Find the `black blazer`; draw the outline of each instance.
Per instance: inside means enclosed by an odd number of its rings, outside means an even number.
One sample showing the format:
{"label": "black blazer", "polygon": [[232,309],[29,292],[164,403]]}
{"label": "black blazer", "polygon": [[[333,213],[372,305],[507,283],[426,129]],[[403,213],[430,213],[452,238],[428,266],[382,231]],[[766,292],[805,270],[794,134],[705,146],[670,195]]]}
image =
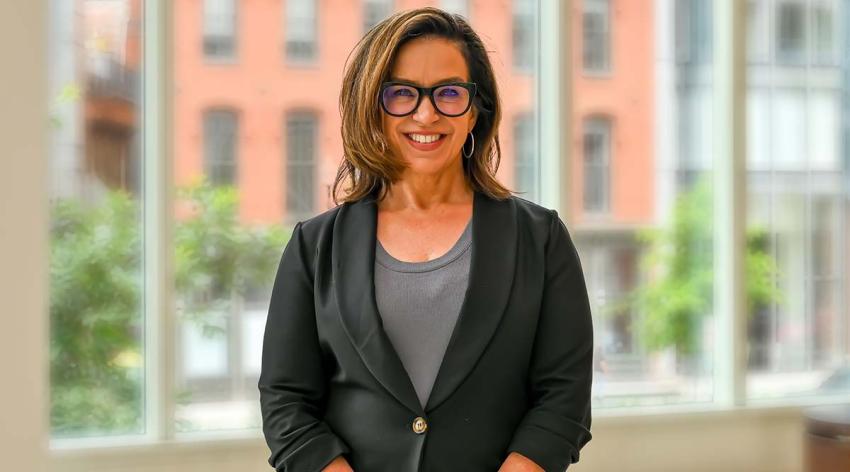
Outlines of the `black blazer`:
{"label": "black blazer", "polygon": [[570,236],[558,213],[516,196],[500,201],[476,191],[473,205],[470,277],[465,299],[425,409],[421,407],[411,381],[385,331],[375,301],[373,277],[378,206],[373,196],[344,204],[297,223],[283,252],[273,287],[264,338],[259,386],[264,435],[271,452],[268,462],[280,472],[317,472],[342,453],[356,472],[495,472],[510,452],[516,450],[550,472],[561,472],[579,459],[579,450],[590,440],[593,333],[588,296],[579,258]]}

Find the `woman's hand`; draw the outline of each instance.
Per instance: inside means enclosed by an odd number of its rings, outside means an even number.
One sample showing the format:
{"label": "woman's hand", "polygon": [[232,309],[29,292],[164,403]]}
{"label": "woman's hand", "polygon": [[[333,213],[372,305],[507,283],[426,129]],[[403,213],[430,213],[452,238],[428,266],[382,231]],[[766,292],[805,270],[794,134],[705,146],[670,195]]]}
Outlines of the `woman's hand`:
{"label": "woman's hand", "polygon": [[321,471],[323,472],[354,472],[344,457],[341,455],[338,456]]}
{"label": "woman's hand", "polygon": [[543,468],[542,468],[530,459],[516,452],[511,452],[504,462],[501,466],[498,472],[545,472]]}

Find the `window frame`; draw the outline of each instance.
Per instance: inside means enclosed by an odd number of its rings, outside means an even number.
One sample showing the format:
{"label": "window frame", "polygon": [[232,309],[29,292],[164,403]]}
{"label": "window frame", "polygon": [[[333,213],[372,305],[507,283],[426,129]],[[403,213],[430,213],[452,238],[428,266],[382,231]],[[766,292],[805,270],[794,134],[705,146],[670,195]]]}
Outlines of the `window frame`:
{"label": "window frame", "polygon": [[[581,60],[582,73],[586,76],[591,77],[607,77],[613,75],[612,44],[613,34],[611,16],[612,0],[583,0],[582,8],[581,35],[582,39]],[[604,39],[604,42],[598,50],[593,51],[601,55],[601,64],[591,64],[587,62],[588,44],[587,46],[588,33],[586,29],[586,15],[599,15],[604,21],[604,30],[596,33],[601,35]]]}
{"label": "window frame", "polygon": [[[516,54],[519,50],[517,47],[517,38],[523,39],[522,34],[527,33],[523,29],[530,23],[533,31],[541,32],[540,23],[540,14],[535,15],[524,10],[537,4],[537,11],[540,12],[541,8],[540,0],[512,0],[511,5],[511,66],[514,72],[529,74],[539,71],[539,64],[533,59],[517,59],[522,55]],[[540,38],[540,33],[538,37],[533,39],[526,39],[529,44],[523,44],[524,47],[534,47],[536,44],[538,51],[541,45]],[[530,21],[527,17],[531,17]]]}
{"label": "window frame", "polygon": [[[513,115],[511,124],[514,156],[514,187],[523,192],[523,198],[535,201],[540,201],[541,186],[540,175],[536,171],[542,166],[539,158],[538,135],[536,128],[538,128],[538,119],[536,115],[524,110]],[[521,185],[524,181],[520,179],[520,175],[527,175],[534,185],[530,189]],[[530,142],[530,146],[523,146]]]}
{"label": "window frame", "polygon": [[290,16],[289,7],[291,3],[289,0],[281,2],[282,14],[282,54],[285,64],[296,67],[305,67],[315,66],[319,61],[320,52],[319,29],[319,9],[318,0],[298,0],[312,3],[313,13],[312,19],[313,25],[313,36],[310,43],[305,41],[293,43],[294,44],[310,44],[312,48],[311,55],[302,57],[290,54],[290,45],[289,28]]}
{"label": "window frame", "polygon": [[[298,109],[286,110],[283,115],[282,125],[285,144],[282,150],[285,173],[286,188],[283,193],[283,205],[286,215],[284,223],[288,225],[292,225],[308,216],[294,206],[290,200],[289,184],[294,179],[291,173],[297,168],[310,167],[311,188],[312,194],[307,197],[314,208],[309,211],[315,211],[317,182],[319,158],[321,154],[319,147],[320,143],[321,121],[319,113],[311,109]],[[310,146],[312,153],[309,160],[303,158],[293,159],[293,146],[291,128],[295,126],[300,126],[309,121],[312,133]]]}
{"label": "window frame", "polygon": [[376,7],[386,7],[386,12],[385,17],[393,13],[396,7],[396,0],[360,0],[361,14],[361,34],[365,34],[367,32],[373,27],[383,20],[383,18],[379,19],[374,23],[369,22],[367,11],[369,8]]}
{"label": "window frame", "polygon": [[240,40],[239,42],[240,32],[239,24],[240,16],[240,2],[237,0],[231,0],[233,7],[233,33],[230,38],[232,42],[232,49],[228,55],[218,55],[208,54],[206,48],[207,35],[206,26],[206,9],[209,1],[222,1],[220,0],[203,0],[201,7],[202,14],[201,35],[201,56],[204,62],[210,64],[234,64],[238,62]]}
{"label": "window frame", "polygon": [[[811,19],[811,10],[809,7],[809,2],[805,0],[778,0],[773,4],[772,19],[773,27],[771,36],[774,55],[773,59],[777,65],[789,67],[805,67],[808,61],[811,47],[811,39],[810,32],[813,25]],[[782,27],[781,16],[783,12],[783,7],[790,8],[800,8],[802,15],[796,15],[790,14],[789,18],[793,18],[798,17],[799,24],[801,28],[801,34],[799,50],[791,51],[783,50],[783,41],[789,41],[789,38],[782,39]]]}
{"label": "window frame", "polygon": [[[241,113],[237,108],[226,106],[215,106],[203,110],[201,114],[201,131],[203,151],[202,160],[205,173],[213,185],[231,185],[239,187],[239,180],[240,132],[242,125]],[[211,137],[208,133],[208,125],[214,125],[216,134],[221,135],[224,123],[231,125],[230,129],[232,141],[232,154],[229,160],[220,159],[223,152],[212,155],[208,153],[208,147],[212,140],[216,144],[221,144],[221,136]],[[230,167],[230,182],[217,182],[220,175],[220,168]],[[212,146],[217,149],[222,146]]]}
{"label": "window frame", "polygon": [[[610,116],[598,114],[592,114],[582,118],[582,154],[581,158],[583,172],[582,189],[582,209],[588,219],[610,217],[612,194],[612,174],[614,157],[613,153],[614,145],[615,122]],[[594,161],[594,168],[599,169],[602,187],[600,199],[599,206],[590,207],[587,200],[588,192],[587,185],[589,181],[588,175],[589,163],[587,153],[587,139],[592,135],[602,137],[603,153],[599,162]]]}
{"label": "window frame", "polygon": [[471,13],[470,8],[471,0],[439,0],[438,7],[450,13],[457,14],[461,15],[468,20],[471,20]]}

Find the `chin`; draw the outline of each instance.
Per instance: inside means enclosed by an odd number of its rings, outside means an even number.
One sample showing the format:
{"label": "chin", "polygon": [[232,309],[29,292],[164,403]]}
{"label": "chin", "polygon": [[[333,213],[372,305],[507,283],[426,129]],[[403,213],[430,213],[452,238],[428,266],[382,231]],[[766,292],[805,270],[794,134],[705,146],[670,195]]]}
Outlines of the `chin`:
{"label": "chin", "polygon": [[405,158],[405,162],[407,162],[409,170],[418,173],[436,173],[441,171],[449,165],[450,160],[445,156],[423,156],[407,155]]}

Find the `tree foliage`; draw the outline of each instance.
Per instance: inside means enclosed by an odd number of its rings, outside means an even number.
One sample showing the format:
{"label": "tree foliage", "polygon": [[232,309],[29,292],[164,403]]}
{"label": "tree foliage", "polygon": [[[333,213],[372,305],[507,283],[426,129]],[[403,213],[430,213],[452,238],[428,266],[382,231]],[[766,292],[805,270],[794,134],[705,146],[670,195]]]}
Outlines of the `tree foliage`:
{"label": "tree foliage", "polygon": [[[701,327],[703,318],[712,314],[715,271],[713,267],[713,201],[709,179],[703,176],[688,192],[681,194],[675,204],[669,225],[656,229],[640,230],[638,238],[645,248],[639,263],[643,282],[619,303],[613,303],[601,312],[608,316],[631,309],[639,314],[635,324],[639,339],[648,350],[655,351],[672,347],[682,357],[693,356],[701,346]],[[755,313],[756,307],[783,300],[781,294],[774,286],[773,282],[777,269],[774,261],[767,251],[768,234],[764,228],[753,226],[746,231],[745,272],[749,314]]]}
{"label": "tree foliage", "polygon": [[[72,436],[135,433],[143,430],[143,356],[143,244],[140,205],[132,196],[121,190],[113,190],[95,206],[73,199],[57,200],[52,213],[50,274],[51,364],[51,423],[54,436]],[[213,187],[202,178],[178,191],[178,204],[190,209],[190,215],[175,222],[173,247],[178,316],[200,325],[209,336],[220,332],[221,322],[214,317],[227,316],[233,299],[270,287],[282,249],[291,234],[280,225],[242,225],[238,219],[238,193],[230,186]],[[185,393],[175,392],[175,397],[185,398]]]}

